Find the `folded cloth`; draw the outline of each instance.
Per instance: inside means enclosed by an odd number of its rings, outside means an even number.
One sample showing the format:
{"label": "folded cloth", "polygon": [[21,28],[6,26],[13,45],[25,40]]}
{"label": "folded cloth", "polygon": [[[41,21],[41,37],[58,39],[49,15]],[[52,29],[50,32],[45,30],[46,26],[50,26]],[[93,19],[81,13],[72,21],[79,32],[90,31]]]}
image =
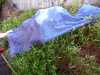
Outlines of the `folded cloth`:
{"label": "folded cloth", "polygon": [[90,5],[83,5],[78,11],[76,14],[77,15],[72,16],[67,10],[59,6],[55,6],[50,8],[45,9],[41,9],[33,16],[25,21],[18,27],[14,29],[13,30],[12,32],[8,33],[9,50],[10,54],[10,55],[14,55],[18,53],[23,53],[21,52],[27,51],[31,48],[33,43],[38,41],[41,42],[46,42],[53,39],[58,36],[63,34],[72,30],[74,30],[78,28],[87,24],[92,23],[93,20],[96,19],[96,15],[100,15],[100,8]]}

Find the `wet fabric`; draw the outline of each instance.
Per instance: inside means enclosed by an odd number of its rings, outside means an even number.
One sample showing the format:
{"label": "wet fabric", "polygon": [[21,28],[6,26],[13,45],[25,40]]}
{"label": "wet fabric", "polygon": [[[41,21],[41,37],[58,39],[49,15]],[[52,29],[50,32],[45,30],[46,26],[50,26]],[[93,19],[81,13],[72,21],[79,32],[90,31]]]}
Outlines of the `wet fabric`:
{"label": "wet fabric", "polygon": [[83,5],[78,11],[76,14],[77,15],[72,16],[67,10],[61,7],[57,6],[45,9],[42,9],[38,11],[37,12],[35,15],[25,21],[18,27],[14,29],[13,28],[13,32],[10,32],[8,35],[9,49],[10,55],[14,55],[18,53],[21,53],[25,51],[30,51],[28,50],[32,47],[33,43],[37,42],[41,42],[44,43],[57,37],[63,34],[71,31],[81,27],[85,25],[96,21],[96,16],[100,15],[100,8],[90,5]]}

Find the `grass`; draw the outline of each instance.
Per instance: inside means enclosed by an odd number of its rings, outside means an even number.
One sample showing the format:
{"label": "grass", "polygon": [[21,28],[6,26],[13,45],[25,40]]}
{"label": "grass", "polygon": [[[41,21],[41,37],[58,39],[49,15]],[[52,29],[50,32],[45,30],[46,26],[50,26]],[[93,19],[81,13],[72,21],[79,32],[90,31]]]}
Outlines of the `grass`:
{"label": "grass", "polygon": [[[33,45],[32,49],[28,52],[25,53],[21,55],[17,55],[17,57],[12,60],[11,64],[16,72],[16,75],[60,75],[60,71],[59,73],[58,68],[56,65],[57,58],[60,57],[61,54],[63,54],[68,57],[69,61],[70,68],[71,67],[72,67],[79,64],[85,65],[85,68],[82,68],[80,72],[74,71],[77,73],[76,75],[100,75],[100,65],[95,63],[95,58],[91,57],[90,57],[87,59],[80,57],[78,53],[79,51],[80,46],[87,41],[93,41],[98,45],[96,46],[100,47],[100,23],[99,21],[96,23],[91,25],[91,24],[85,27],[83,27],[72,32],[67,33],[62,36],[59,37],[54,40],[52,40],[44,44],[40,45]],[[3,21],[0,25],[1,26],[0,30],[5,31],[6,31],[10,29],[18,26],[21,22],[30,17],[34,14],[33,11],[29,11],[22,14],[22,15],[16,18],[16,17],[8,19],[8,20]],[[67,73],[66,73],[65,75],[72,75]],[[74,75],[76,74],[72,74]]]}

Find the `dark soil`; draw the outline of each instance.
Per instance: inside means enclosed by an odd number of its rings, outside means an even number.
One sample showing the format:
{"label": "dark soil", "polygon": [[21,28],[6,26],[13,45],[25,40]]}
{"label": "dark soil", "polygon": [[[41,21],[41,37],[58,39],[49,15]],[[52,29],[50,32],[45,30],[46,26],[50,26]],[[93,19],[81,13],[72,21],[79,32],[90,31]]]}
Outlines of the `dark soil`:
{"label": "dark soil", "polygon": [[70,62],[70,61],[68,57],[65,55],[61,55],[57,57],[56,62],[57,71],[59,72],[59,75],[83,75],[85,72],[85,66],[81,64],[72,65],[71,67]]}
{"label": "dark soil", "polygon": [[82,56],[88,55],[91,56],[96,54],[96,47],[94,43],[88,42],[86,43],[81,46],[80,53]]}
{"label": "dark soil", "polygon": [[63,54],[59,55],[56,59],[56,63],[57,71],[61,74],[59,75],[64,75],[68,73],[70,69],[69,68],[69,60],[67,56]]}
{"label": "dark soil", "polygon": [[73,68],[70,69],[70,74],[68,75],[81,75],[85,74],[85,66],[80,64],[76,64]]}
{"label": "dark soil", "polygon": [[100,64],[100,48],[96,46],[96,44],[92,42],[87,42],[81,46],[80,53],[81,56],[85,57],[86,55],[91,56],[95,56],[96,60],[97,63]]}

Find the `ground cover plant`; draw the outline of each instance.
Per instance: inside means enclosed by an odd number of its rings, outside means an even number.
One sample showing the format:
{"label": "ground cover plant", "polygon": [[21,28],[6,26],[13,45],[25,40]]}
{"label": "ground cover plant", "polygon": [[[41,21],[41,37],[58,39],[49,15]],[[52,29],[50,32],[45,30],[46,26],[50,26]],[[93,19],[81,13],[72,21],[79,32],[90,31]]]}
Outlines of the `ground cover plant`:
{"label": "ground cover plant", "polygon": [[[23,53],[22,55],[18,55],[11,61],[10,62],[16,73],[12,74],[15,75],[100,75],[100,39],[100,20],[97,20],[97,23],[93,24],[90,24],[86,26],[71,32],[67,33],[62,36],[60,36],[54,40],[52,40],[44,44],[34,44],[32,48],[29,52]],[[0,30],[5,31],[6,31],[12,28],[16,27],[21,24],[24,20],[30,17],[34,14],[34,13],[33,9],[32,11],[28,11],[22,14],[18,17],[9,18],[8,20],[4,20],[4,21],[0,23]],[[73,13],[74,10],[71,9],[72,13]]]}

